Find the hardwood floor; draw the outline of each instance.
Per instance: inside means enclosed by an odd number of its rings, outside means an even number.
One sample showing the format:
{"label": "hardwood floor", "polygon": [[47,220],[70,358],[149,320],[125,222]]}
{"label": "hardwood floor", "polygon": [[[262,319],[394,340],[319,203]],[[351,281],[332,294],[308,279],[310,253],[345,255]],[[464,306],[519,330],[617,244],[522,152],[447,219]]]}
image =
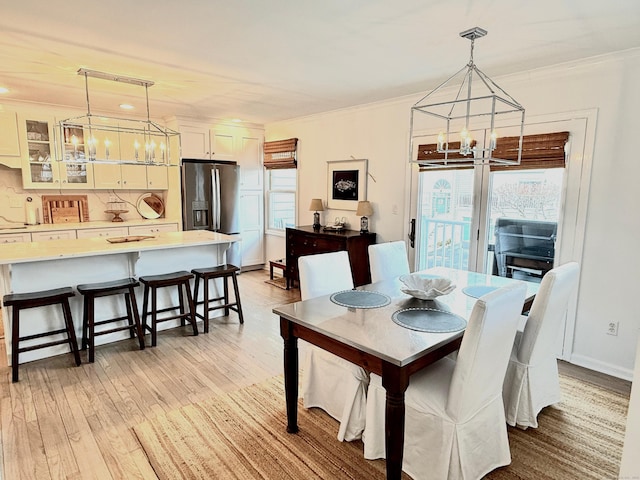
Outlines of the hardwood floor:
{"label": "hardwood floor", "polygon": [[[71,354],[20,365],[20,383],[11,383],[4,347],[0,347],[0,449],[0,480],[65,478],[76,479],[156,479],[132,430],[134,425],[163,412],[262,381],[282,373],[282,344],[278,319],[271,311],[274,306],[299,300],[299,289],[287,291],[265,283],[269,273],[261,270],[240,274],[239,281],[245,319],[245,325],[239,325],[236,314],[232,312],[230,317],[214,319],[210,326],[210,333],[192,337],[188,327],[159,332],[158,347],[138,351],[135,339],[97,347],[95,364],[84,363],[75,368]],[[628,393],[631,384],[560,362],[563,372]]]}
{"label": "hardwood floor", "polygon": [[278,318],[270,311],[274,306],[299,299],[299,290],[287,291],[265,283],[269,275],[261,270],[239,275],[245,323],[240,326],[236,314],[212,320],[209,333],[193,337],[187,327],[160,332],[157,347],[138,350],[135,339],[97,347],[95,364],[84,363],[75,368],[70,354],[20,365],[20,382],[12,384],[3,347],[0,363],[0,459],[6,480],[63,478],[78,479],[111,479],[156,478],[131,428],[146,419],[182,406],[208,398],[215,394],[244,387],[282,373],[282,346]]}

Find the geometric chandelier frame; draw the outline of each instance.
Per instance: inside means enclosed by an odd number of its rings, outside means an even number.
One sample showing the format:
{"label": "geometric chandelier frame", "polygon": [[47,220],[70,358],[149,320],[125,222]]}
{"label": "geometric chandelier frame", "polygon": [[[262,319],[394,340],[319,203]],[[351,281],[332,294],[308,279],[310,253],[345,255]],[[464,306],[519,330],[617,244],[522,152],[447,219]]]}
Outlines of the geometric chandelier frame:
{"label": "geometric chandelier frame", "polygon": [[[474,62],[474,48],[475,40],[486,35],[487,31],[478,27],[460,32],[460,36],[471,41],[469,62],[461,69],[414,104],[411,109],[410,128],[410,163],[419,163],[422,169],[433,169],[467,167],[471,164],[493,165],[519,165],[521,160],[525,110],[519,102],[506,92],[478,68]],[[519,141],[517,150],[510,152],[509,158],[496,158],[493,154],[500,142],[499,127],[519,125]],[[427,128],[432,130],[435,125],[439,130],[434,150],[419,153],[420,160],[413,157],[414,132],[422,132]],[[446,87],[459,85],[454,99],[439,101],[437,94]],[[482,138],[473,138],[473,131],[482,133]],[[429,127],[420,127],[421,122]]]}

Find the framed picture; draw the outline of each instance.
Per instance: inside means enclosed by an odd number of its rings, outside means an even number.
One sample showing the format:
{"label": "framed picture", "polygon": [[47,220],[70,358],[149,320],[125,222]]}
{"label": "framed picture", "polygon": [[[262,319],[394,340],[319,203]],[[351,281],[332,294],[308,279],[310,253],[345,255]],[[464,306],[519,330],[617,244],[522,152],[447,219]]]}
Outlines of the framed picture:
{"label": "framed picture", "polygon": [[353,159],[355,160],[327,161],[328,168],[327,177],[328,188],[327,197],[328,198],[327,205],[329,209],[350,210],[356,211],[358,202],[366,200],[367,172],[367,159]]}

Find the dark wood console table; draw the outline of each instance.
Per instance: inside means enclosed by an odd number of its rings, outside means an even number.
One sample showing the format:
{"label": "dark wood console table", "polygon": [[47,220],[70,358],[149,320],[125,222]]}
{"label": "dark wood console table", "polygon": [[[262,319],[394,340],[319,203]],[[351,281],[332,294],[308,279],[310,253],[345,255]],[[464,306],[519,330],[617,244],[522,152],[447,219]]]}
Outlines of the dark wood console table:
{"label": "dark wood console table", "polygon": [[295,286],[295,282],[299,281],[298,260],[300,256],[346,250],[348,252],[355,286],[365,285],[371,282],[368,252],[368,246],[376,242],[376,234],[371,232],[361,235],[359,231],[347,230],[337,232],[314,230],[312,226],[300,226],[286,229],[286,266],[287,288]]}

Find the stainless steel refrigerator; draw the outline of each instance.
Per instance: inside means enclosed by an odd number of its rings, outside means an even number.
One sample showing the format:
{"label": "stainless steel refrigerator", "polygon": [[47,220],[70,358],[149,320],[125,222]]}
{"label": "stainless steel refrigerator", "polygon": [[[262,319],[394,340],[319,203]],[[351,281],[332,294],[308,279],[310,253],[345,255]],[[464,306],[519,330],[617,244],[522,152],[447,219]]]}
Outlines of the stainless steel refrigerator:
{"label": "stainless steel refrigerator", "polygon": [[[183,230],[209,230],[226,234],[240,234],[240,223],[239,166],[234,162],[214,162],[206,160],[190,159],[182,159],[182,190]],[[227,252],[227,262],[241,267],[241,253],[238,241]]]}

